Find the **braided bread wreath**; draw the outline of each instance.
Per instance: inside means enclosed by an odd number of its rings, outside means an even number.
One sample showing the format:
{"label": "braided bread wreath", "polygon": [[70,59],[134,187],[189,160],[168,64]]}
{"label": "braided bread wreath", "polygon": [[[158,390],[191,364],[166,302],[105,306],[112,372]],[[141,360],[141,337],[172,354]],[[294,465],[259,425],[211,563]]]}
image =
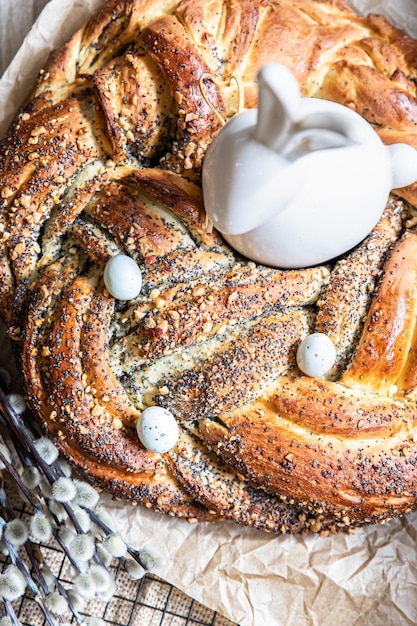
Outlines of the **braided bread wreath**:
{"label": "braided bread wreath", "polygon": [[[0,154],[1,218],[0,304],[2,314],[18,352],[29,405],[66,457],[99,487],[152,509],[192,520],[229,520],[275,532],[337,531],[398,516],[417,507],[416,355],[417,235],[413,227],[417,193],[416,184],[391,197],[379,224],[361,244],[335,263],[288,272],[257,265],[235,254],[206,222],[199,178],[205,151],[221,124],[213,108],[226,120],[237,112],[239,98],[233,76],[238,78],[246,107],[256,106],[258,69],[267,61],[281,61],[295,73],[303,94],[339,101],[363,114],[386,142],[405,141],[417,147],[417,43],[381,16],[358,17],[342,0],[107,0],[67,44],[51,55],[29,99],[2,142]],[[173,412],[181,433],[173,450],[159,455],[142,447],[135,428],[143,408],[156,404]],[[297,368],[295,354],[300,341],[313,330],[326,333],[337,347],[337,363],[323,378],[306,377]],[[115,300],[104,287],[103,270],[108,259],[119,253],[131,256],[143,272],[141,295],[130,301]]]}

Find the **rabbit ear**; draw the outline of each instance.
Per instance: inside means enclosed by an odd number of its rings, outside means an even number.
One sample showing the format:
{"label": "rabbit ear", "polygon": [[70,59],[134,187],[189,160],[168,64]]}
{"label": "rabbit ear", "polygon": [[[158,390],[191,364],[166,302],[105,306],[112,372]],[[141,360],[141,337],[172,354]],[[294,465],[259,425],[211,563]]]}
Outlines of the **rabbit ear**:
{"label": "rabbit ear", "polygon": [[400,188],[411,184],[417,180],[417,150],[406,144],[400,143],[387,146],[390,155],[393,179],[392,182],[392,188]]}
{"label": "rabbit ear", "polygon": [[255,130],[255,137],[257,141],[276,151],[280,151],[286,144],[291,128],[299,121],[301,106],[301,97],[299,87],[295,76],[283,65],[276,63],[268,63],[262,67],[258,75],[258,87],[259,87],[257,124]]}

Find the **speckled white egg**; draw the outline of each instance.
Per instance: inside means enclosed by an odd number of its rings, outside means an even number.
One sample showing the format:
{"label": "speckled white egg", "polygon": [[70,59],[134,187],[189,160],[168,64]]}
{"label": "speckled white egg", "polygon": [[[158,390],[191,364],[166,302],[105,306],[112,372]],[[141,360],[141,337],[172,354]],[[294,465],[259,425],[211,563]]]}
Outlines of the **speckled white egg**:
{"label": "speckled white egg", "polygon": [[321,377],[329,371],[335,362],[336,358],[336,349],[332,341],[326,334],[316,332],[309,335],[304,338],[300,344],[297,351],[297,365],[302,372],[313,377]]}
{"label": "speckled white egg", "polygon": [[139,295],[142,285],[142,273],[136,262],[129,256],[120,254],[113,257],[107,262],[104,271],[104,284],[109,293],[115,298],[119,300],[130,300],[135,298]]}
{"label": "speckled white egg", "polygon": [[144,410],[141,416],[137,421],[136,425],[138,436],[144,447],[151,451],[162,454],[172,449],[175,445],[179,436],[179,429],[176,421],[173,415],[167,410],[158,406],[152,406]]}

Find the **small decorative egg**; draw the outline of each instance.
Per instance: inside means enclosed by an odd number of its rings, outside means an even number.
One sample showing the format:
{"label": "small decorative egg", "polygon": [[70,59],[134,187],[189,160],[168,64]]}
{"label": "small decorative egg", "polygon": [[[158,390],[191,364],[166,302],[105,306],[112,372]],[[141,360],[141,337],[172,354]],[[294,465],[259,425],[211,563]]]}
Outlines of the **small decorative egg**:
{"label": "small decorative egg", "polygon": [[179,429],[176,421],[173,415],[167,410],[158,406],[152,406],[144,410],[141,416],[137,421],[136,425],[138,436],[144,447],[151,451],[162,454],[168,451],[174,447],[179,437]]}
{"label": "small decorative egg", "polygon": [[142,273],[136,262],[129,256],[120,254],[113,257],[106,264],[103,277],[105,286],[109,293],[115,298],[119,300],[130,300],[135,298],[139,295],[142,285]]}
{"label": "small decorative egg", "polygon": [[297,365],[302,372],[313,377],[321,377],[329,371],[335,362],[336,358],[336,349],[332,341],[326,334],[316,332],[309,335],[304,338],[300,344],[297,351]]}

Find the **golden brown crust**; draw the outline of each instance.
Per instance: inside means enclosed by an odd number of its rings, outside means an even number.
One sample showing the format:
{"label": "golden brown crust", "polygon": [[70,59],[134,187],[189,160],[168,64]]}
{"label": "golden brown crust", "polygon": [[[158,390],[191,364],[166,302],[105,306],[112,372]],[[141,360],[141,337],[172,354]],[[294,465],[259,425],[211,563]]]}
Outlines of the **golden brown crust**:
{"label": "golden brown crust", "polygon": [[392,200],[388,203],[381,219],[368,238],[347,256],[336,263],[328,283],[322,291],[319,302],[315,326],[315,331],[324,333],[330,337],[337,348],[337,356],[334,366],[328,375],[336,379],[346,366],[362,331],[364,318],[384,266],[385,261],[391,247],[401,233],[405,206],[400,202]]}
{"label": "golden brown crust", "polygon": [[[77,277],[78,268],[57,266],[50,271],[32,294],[25,334],[23,357],[23,367],[28,377],[27,392],[31,406],[41,414],[49,433],[56,439],[60,449],[86,476],[101,488],[109,489],[120,497],[125,497],[161,511],[194,519],[217,519],[180,487],[160,457],[144,449],[138,442],[133,423],[139,413],[129,400],[108,363],[107,325],[114,303],[110,298],[94,294],[93,286],[85,278]],[[80,310],[80,305],[91,303],[86,324],[82,324],[84,309]],[[61,305],[58,300],[67,281],[72,284]],[[54,397],[50,398],[45,392],[45,380],[49,380]],[[51,313],[55,308],[57,317],[51,329]],[[52,341],[48,342],[46,336],[52,333]]]}
{"label": "golden brown crust", "polygon": [[[332,98],[360,112],[376,129],[385,142],[405,141],[417,147],[417,43],[380,16],[359,17],[341,0],[224,0],[108,0],[63,47],[51,55],[32,93],[0,147],[1,227],[0,310],[19,346],[28,402],[64,454],[98,486],[157,510],[192,519],[226,519],[275,532],[335,531],[401,514],[417,506],[415,408],[416,394],[417,236],[414,232],[417,186],[400,191],[412,206],[392,196],[376,229],[344,258],[325,266],[287,272],[258,266],[236,255],[207,223],[199,180],[205,151],[221,124],[238,110],[237,76],[247,107],[256,106],[256,73],[266,61],[281,61],[295,73],[304,96]],[[180,427],[179,443],[163,456],[143,449],[134,426],[143,409],[155,403],[172,411]],[[323,380],[302,376],[296,366],[296,351],[301,339],[314,330],[327,333],[336,344],[337,362]],[[104,288],[103,269],[108,259],[118,253],[130,255],[142,269],[143,289],[133,302],[116,302]]]}
{"label": "golden brown crust", "polygon": [[[297,502],[299,506],[332,515],[348,524],[352,521],[373,522],[392,517],[413,508],[415,500],[415,474],[416,450],[410,428],[414,420],[414,407],[403,406],[388,398],[356,393],[337,383],[306,379],[282,378],[276,394],[270,402],[259,401],[222,417],[225,427],[210,420],[202,421],[200,427],[203,436],[224,460],[256,485],[262,485],[266,490]],[[304,422],[304,413],[309,417]]]}
{"label": "golden brown crust", "polygon": [[321,514],[307,514],[301,507],[290,506],[279,497],[267,493],[263,488],[257,489],[249,483],[240,475],[235,473],[231,467],[223,463],[195,437],[184,432],[175,450],[171,452],[172,470],[187,487],[197,500],[205,504],[213,515],[216,510],[225,518],[244,525],[251,526],[270,532],[291,533],[304,533],[308,531],[326,533],[339,531],[347,527],[346,522]]}
{"label": "golden brown crust", "polygon": [[404,370],[409,370],[408,357],[410,352],[414,350],[417,297],[417,237],[415,231],[408,231],[394,248],[386,265],[383,279],[369,309],[365,323],[364,331],[360,340],[355,356],[341,377],[341,381],[346,385],[388,396],[400,394],[407,395],[409,391],[408,385],[404,386]]}
{"label": "golden brown crust", "polygon": [[385,266],[382,281],[369,309],[362,336],[352,361],[336,383],[301,377],[279,377],[274,386],[273,395],[263,394],[263,400],[244,403],[243,407],[228,412],[228,406],[221,413],[221,425],[209,418],[199,423],[202,435],[224,460],[246,476],[256,485],[261,485],[269,491],[291,497],[307,506],[318,506],[329,514],[367,521],[394,515],[412,507],[416,496],[417,475],[414,468],[417,456],[415,425],[415,404],[408,401],[407,396],[415,387],[410,382],[408,355],[415,342],[417,235],[410,230],[395,246]]}

